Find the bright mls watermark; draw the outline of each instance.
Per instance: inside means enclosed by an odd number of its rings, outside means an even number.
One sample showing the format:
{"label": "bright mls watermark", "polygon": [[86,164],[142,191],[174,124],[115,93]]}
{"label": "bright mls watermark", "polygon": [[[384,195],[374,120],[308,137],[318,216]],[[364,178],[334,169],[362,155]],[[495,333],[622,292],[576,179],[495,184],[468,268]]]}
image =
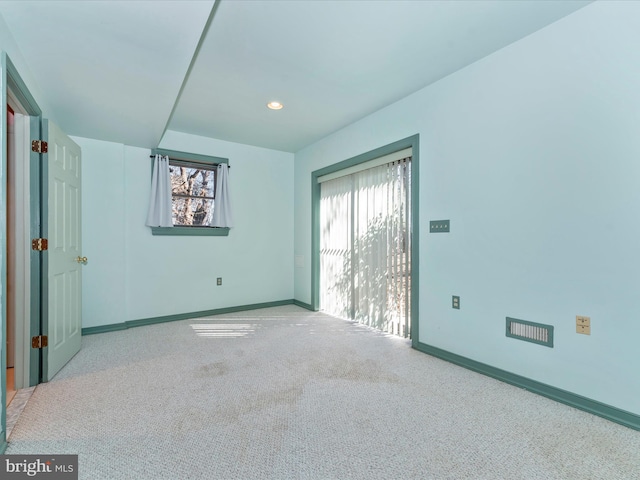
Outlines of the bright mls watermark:
{"label": "bright mls watermark", "polygon": [[78,480],[78,455],[0,455],[0,478],[9,480],[16,479],[32,479],[45,478],[51,480]]}

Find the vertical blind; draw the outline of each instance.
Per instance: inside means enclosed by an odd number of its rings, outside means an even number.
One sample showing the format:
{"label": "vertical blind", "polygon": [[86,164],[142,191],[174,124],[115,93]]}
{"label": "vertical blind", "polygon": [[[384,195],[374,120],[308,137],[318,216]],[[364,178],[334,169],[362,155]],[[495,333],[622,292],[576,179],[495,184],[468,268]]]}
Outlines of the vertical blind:
{"label": "vertical blind", "polygon": [[324,311],[333,315],[354,320],[381,330],[406,337],[410,336],[410,323],[411,193],[411,159],[410,150],[402,152],[402,158],[368,168],[354,171],[345,175],[321,179],[320,219],[321,223],[320,260],[320,305]]}

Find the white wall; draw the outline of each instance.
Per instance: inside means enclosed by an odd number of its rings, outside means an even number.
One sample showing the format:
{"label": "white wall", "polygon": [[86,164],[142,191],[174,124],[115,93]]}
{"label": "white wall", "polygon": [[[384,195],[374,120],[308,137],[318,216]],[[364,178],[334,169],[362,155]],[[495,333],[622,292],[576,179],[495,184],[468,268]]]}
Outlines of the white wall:
{"label": "white wall", "polygon": [[127,317],[125,306],[127,295],[125,272],[125,252],[126,244],[124,227],[127,210],[125,205],[124,158],[126,147],[121,144],[88,139],[80,137],[71,137],[82,148],[82,255],[88,257],[88,264],[83,267],[82,296],[83,327],[88,327],[123,322]]}
{"label": "white wall", "polygon": [[[289,299],[293,298],[293,154],[170,132],[160,146],[164,148],[230,158],[230,187],[236,225],[227,237],[199,237],[153,236],[145,223],[147,213],[151,174],[150,150],[75,137],[83,152],[83,233],[84,253],[90,260],[83,273],[83,327],[90,327],[146,318]],[[223,277],[223,286],[216,286],[216,277]]]}
{"label": "white wall", "polygon": [[[304,256],[304,266],[295,269],[295,298],[310,303],[310,180],[312,171],[414,134],[420,134],[420,336],[419,341],[640,415],[640,358],[637,354],[639,330],[637,299],[640,282],[640,221],[640,134],[640,2],[597,2],[394,104],[295,154],[295,254]],[[504,337],[506,316],[555,325],[555,345],[553,349]],[[451,219],[451,234],[428,234],[429,219]],[[575,315],[591,316],[592,335],[575,334]],[[451,295],[461,295],[461,310],[451,309]]]}
{"label": "white wall", "polygon": [[54,113],[49,106],[48,102],[42,93],[39,86],[34,80],[30,69],[25,60],[18,46],[10,32],[8,25],[2,16],[2,7],[0,3],[0,51],[5,51],[16,68],[29,91],[36,101],[43,112],[45,117],[51,120],[55,121]]}

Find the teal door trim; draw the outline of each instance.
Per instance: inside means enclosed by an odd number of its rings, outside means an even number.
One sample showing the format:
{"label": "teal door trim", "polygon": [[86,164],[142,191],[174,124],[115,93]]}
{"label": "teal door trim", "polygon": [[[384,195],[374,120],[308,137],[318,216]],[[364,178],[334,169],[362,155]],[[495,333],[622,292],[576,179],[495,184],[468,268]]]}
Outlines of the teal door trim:
{"label": "teal door trim", "polygon": [[[43,197],[42,188],[42,174],[43,160],[42,155],[35,152],[30,152],[30,229],[32,238],[46,237],[46,230],[43,231],[43,218],[46,222],[46,210],[42,210],[46,205],[46,196]],[[7,89],[11,91],[30,117],[30,133],[31,139],[41,139],[42,127],[42,111],[15,67],[8,56],[6,56]],[[43,294],[42,287],[45,276],[43,278],[43,263],[46,258],[46,252],[31,251],[31,260],[30,325],[31,336],[42,335],[43,302]],[[41,382],[42,376],[42,365],[43,349],[30,349],[29,385],[34,386]],[[4,104],[6,109],[6,100]]]}
{"label": "teal door trim", "polygon": [[[7,112],[8,92],[9,90],[30,117],[30,138],[39,139],[40,133],[42,112],[6,52],[2,51],[0,55],[0,110],[2,117],[0,121],[0,148],[1,170],[6,176],[7,162]],[[7,280],[6,258],[3,254],[0,269],[2,292],[2,298],[0,306],[2,318],[1,322],[2,340],[0,347],[1,415],[0,454],[6,449],[6,307],[5,301]],[[43,202],[40,188],[41,156],[36,153],[30,153],[30,230],[33,238],[41,237],[41,209]],[[31,289],[30,293],[31,311],[30,326],[31,336],[39,335],[41,331],[41,254],[31,251]],[[22,346],[30,350],[29,386],[37,385],[40,378],[40,359],[43,350],[30,349],[30,340],[25,338],[27,345]],[[0,233],[0,245],[5,249],[6,243],[6,201],[7,177],[2,175],[0,189],[0,223],[3,227]]]}
{"label": "teal door trim", "polygon": [[[6,201],[7,181],[6,177],[7,167],[7,90],[6,86],[7,80],[7,55],[3,51],[0,55],[0,110],[1,114],[0,123],[0,156],[1,160],[0,169],[1,190],[0,201],[0,224],[2,228],[0,232],[0,248],[6,248]],[[0,453],[4,453],[7,445],[6,440],[6,334],[6,296],[6,255],[1,255],[2,260],[0,266],[0,283],[2,287],[2,293],[0,299],[1,333],[0,350],[0,379],[1,383],[0,406]]]}
{"label": "teal door trim", "polygon": [[[42,326],[41,324],[43,303],[42,288],[42,281],[43,253],[31,250],[30,257],[31,270],[30,275],[31,288],[30,293],[30,328],[31,336],[40,335]],[[41,155],[35,152],[30,152],[30,228],[31,238],[43,238],[41,214],[43,201],[41,189]],[[29,385],[34,386],[41,382],[41,359],[43,355],[43,350],[30,348],[29,341],[25,347],[29,349]],[[30,138],[35,139],[40,138],[41,132],[41,115],[36,116],[30,116]]]}
{"label": "teal door trim", "polygon": [[311,221],[312,225],[311,248],[311,310],[319,311],[320,277],[320,185],[317,181],[319,177],[339,171],[407,148],[412,148],[411,174],[411,200],[412,218],[410,239],[411,243],[411,331],[412,345],[415,349],[418,345],[419,311],[419,229],[419,135],[417,134],[312,172],[311,179],[311,190],[312,202]]}

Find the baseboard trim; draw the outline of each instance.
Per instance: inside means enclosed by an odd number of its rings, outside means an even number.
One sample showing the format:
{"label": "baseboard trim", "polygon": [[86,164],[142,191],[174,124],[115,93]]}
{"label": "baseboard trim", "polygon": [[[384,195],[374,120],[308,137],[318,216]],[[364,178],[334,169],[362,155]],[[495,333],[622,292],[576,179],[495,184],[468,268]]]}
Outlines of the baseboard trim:
{"label": "baseboard trim", "polygon": [[311,311],[315,311],[311,305],[307,303],[302,302],[298,300],[294,299],[293,302],[294,305],[304,308]]}
{"label": "baseboard trim", "polygon": [[635,414],[561,389],[547,385],[537,381],[452,353],[442,349],[419,342],[412,347],[422,352],[438,358],[524,389],[578,409],[582,410],[635,430],[640,430],[640,415]]}
{"label": "baseboard trim", "polygon": [[102,333],[125,330],[128,328],[125,323],[119,323],[117,324],[112,324],[100,326],[90,327],[86,327],[82,328],[82,336]]}
{"label": "baseboard trim", "polygon": [[[143,326],[201,317],[245,311],[287,305],[296,304],[296,301],[292,299],[278,301],[268,302],[246,305],[207,310],[202,311],[147,318],[136,320],[126,321],[122,323],[91,327],[82,328],[82,336],[87,335],[117,331]],[[305,305],[297,305],[303,307]]]}

